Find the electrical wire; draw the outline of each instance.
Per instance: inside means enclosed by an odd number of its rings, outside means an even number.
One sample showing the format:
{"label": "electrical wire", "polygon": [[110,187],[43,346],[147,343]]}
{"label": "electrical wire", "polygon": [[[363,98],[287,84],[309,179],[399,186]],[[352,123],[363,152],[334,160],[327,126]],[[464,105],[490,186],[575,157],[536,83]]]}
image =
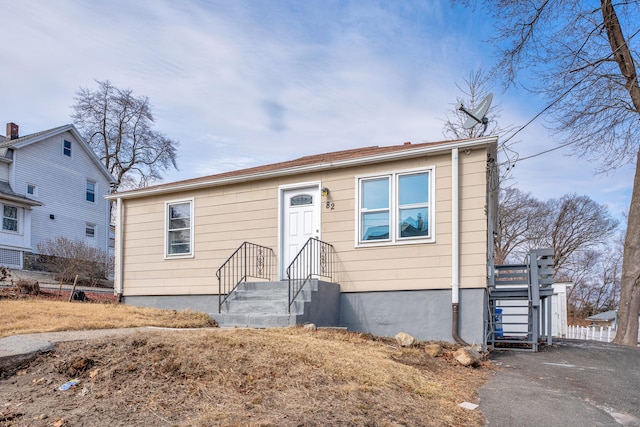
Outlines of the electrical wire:
{"label": "electrical wire", "polygon": [[[510,149],[506,146],[507,142],[524,129],[539,117],[570,93],[571,91],[584,82],[587,77],[594,73],[597,68],[605,62],[604,59],[594,66],[585,77],[574,84],[539,112],[526,123],[511,135],[501,144],[506,153],[507,149],[515,153],[517,158],[514,162],[508,162],[509,166],[506,171],[508,171],[514,167],[517,162],[529,159],[565,147],[574,143],[574,141],[571,141],[553,148],[528,156],[521,158],[518,157],[518,153]],[[640,33],[640,28],[626,40],[625,44],[631,41],[634,37]],[[608,59],[614,56],[617,51],[620,47],[609,54],[605,59]]]}

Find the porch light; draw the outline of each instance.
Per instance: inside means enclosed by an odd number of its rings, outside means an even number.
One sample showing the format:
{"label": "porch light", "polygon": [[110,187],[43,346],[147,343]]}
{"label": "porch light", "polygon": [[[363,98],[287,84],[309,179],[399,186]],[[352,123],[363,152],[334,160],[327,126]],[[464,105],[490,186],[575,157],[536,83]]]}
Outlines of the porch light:
{"label": "porch light", "polygon": [[322,197],[327,197],[330,192],[330,191],[327,187],[323,187],[321,190],[321,193]]}

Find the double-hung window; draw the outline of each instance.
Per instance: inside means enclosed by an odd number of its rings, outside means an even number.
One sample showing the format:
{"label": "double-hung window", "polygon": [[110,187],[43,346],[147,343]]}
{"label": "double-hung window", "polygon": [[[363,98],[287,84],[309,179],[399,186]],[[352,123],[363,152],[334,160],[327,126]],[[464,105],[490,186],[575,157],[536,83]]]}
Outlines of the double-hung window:
{"label": "double-hung window", "polygon": [[90,202],[95,202],[96,183],[92,181],[88,180],[86,182],[86,200]]}
{"label": "double-hung window", "polygon": [[72,148],[71,141],[65,140],[63,142],[63,154],[66,156],[71,157],[72,153]]}
{"label": "double-hung window", "polygon": [[8,205],[3,205],[3,212],[2,229],[8,231],[18,232],[18,208],[14,206]]}
{"label": "double-hung window", "polygon": [[89,238],[95,238],[95,232],[96,226],[95,224],[87,223],[86,222],[85,231],[85,236]]}
{"label": "double-hung window", "polygon": [[360,241],[390,240],[390,223],[391,215],[390,206],[391,202],[390,193],[390,176],[386,176],[360,180]]}
{"label": "double-hung window", "polygon": [[432,241],[434,236],[432,223],[433,213],[433,203],[430,199],[433,176],[433,168],[413,171],[394,172],[386,174],[358,178],[357,244],[364,246],[368,244],[381,243],[399,244],[406,243]]}
{"label": "double-hung window", "polygon": [[187,256],[193,255],[193,200],[186,200],[188,201],[170,202],[166,204],[166,257]]}

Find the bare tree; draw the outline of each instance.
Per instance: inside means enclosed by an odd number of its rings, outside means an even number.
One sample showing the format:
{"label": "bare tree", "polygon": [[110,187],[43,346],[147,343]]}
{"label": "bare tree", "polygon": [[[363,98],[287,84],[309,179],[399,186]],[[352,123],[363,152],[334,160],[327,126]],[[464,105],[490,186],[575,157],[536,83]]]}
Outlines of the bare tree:
{"label": "bare tree", "polygon": [[619,222],[611,217],[606,206],[599,204],[586,196],[579,196],[575,194],[569,194],[558,199],[554,199],[549,202],[554,218],[550,232],[551,245],[554,249],[554,269],[558,271],[565,267],[570,257],[578,251],[583,251],[595,249],[604,245],[611,240]]}
{"label": "bare tree", "polygon": [[81,240],[70,240],[63,236],[59,236],[54,239],[46,239],[38,244],[38,251],[44,259],[44,263],[48,270],[58,273],[62,281],[70,281],[77,274],[81,276],[83,280],[88,280],[91,285],[95,285],[102,279],[106,278],[109,272],[113,267],[113,259],[104,251],[98,248],[92,246]]}
{"label": "bare tree", "polygon": [[495,262],[502,265],[508,261],[522,262],[528,250],[537,246],[537,240],[547,227],[551,213],[547,205],[529,194],[521,191],[514,187],[510,187],[500,191],[498,213],[498,222],[497,235],[495,241]]}
{"label": "bare tree", "polygon": [[[515,82],[519,74],[527,72],[536,84],[532,89],[547,96],[550,102],[548,112],[553,118],[554,127],[564,142],[573,146],[577,154],[597,161],[602,169],[613,168],[636,161],[636,170],[628,219],[623,263],[616,343],[636,347],[638,338],[638,316],[640,308],[640,197],[640,87],[638,80],[638,61],[640,1],[626,1],[614,3],[610,0],[591,1],[575,0],[556,1],[542,0],[534,2],[527,0],[479,0],[493,14],[497,28],[494,41],[500,54],[499,71],[508,84]],[[461,0],[462,4],[477,3],[473,0]]]}
{"label": "bare tree", "polygon": [[608,250],[592,251],[590,250],[579,254],[570,261],[563,271],[574,285],[568,289],[567,296],[569,304],[569,309],[572,314],[581,317],[586,317],[604,311],[615,309],[618,303],[622,257],[622,247],[613,247]]}
{"label": "bare tree", "polygon": [[161,133],[153,129],[154,121],[148,97],[135,97],[130,89],[123,90],[116,88],[108,81],[97,81],[98,88],[94,90],[82,88],[77,91],[72,116],[75,124],[112,175],[116,178],[118,186],[126,188],[144,187],[162,178],[162,173],[172,167],[177,169],[176,161],[178,142],[168,138]]}
{"label": "bare tree", "polygon": [[[501,129],[498,125],[498,121],[500,109],[497,104],[492,104],[486,116],[488,120],[488,125],[486,131],[483,126],[475,126],[469,129],[465,129],[463,125],[468,120],[469,116],[457,108],[448,113],[444,125],[443,134],[446,138],[459,139],[463,139],[479,137],[484,133],[495,135],[504,134],[505,129]],[[464,79],[464,85],[455,84],[461,92],[463,96],[457,97],[456,102],[463,105],[467,110],[471,111],[475,109],[485,97],[489,94],[491,89],[489,77],[483,69],[470,72],[468,79]]]}

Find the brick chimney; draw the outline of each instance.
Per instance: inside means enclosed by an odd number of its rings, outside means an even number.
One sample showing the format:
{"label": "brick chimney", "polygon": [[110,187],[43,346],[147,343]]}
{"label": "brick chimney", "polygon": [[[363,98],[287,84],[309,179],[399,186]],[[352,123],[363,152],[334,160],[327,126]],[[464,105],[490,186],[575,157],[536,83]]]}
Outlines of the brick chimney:
{"label": "brick chimney", "polygon": [[6,124],[6,138],[7,140],[11,140],[18,139],[19,137],[19,129],[18,125],[12,122]]}

